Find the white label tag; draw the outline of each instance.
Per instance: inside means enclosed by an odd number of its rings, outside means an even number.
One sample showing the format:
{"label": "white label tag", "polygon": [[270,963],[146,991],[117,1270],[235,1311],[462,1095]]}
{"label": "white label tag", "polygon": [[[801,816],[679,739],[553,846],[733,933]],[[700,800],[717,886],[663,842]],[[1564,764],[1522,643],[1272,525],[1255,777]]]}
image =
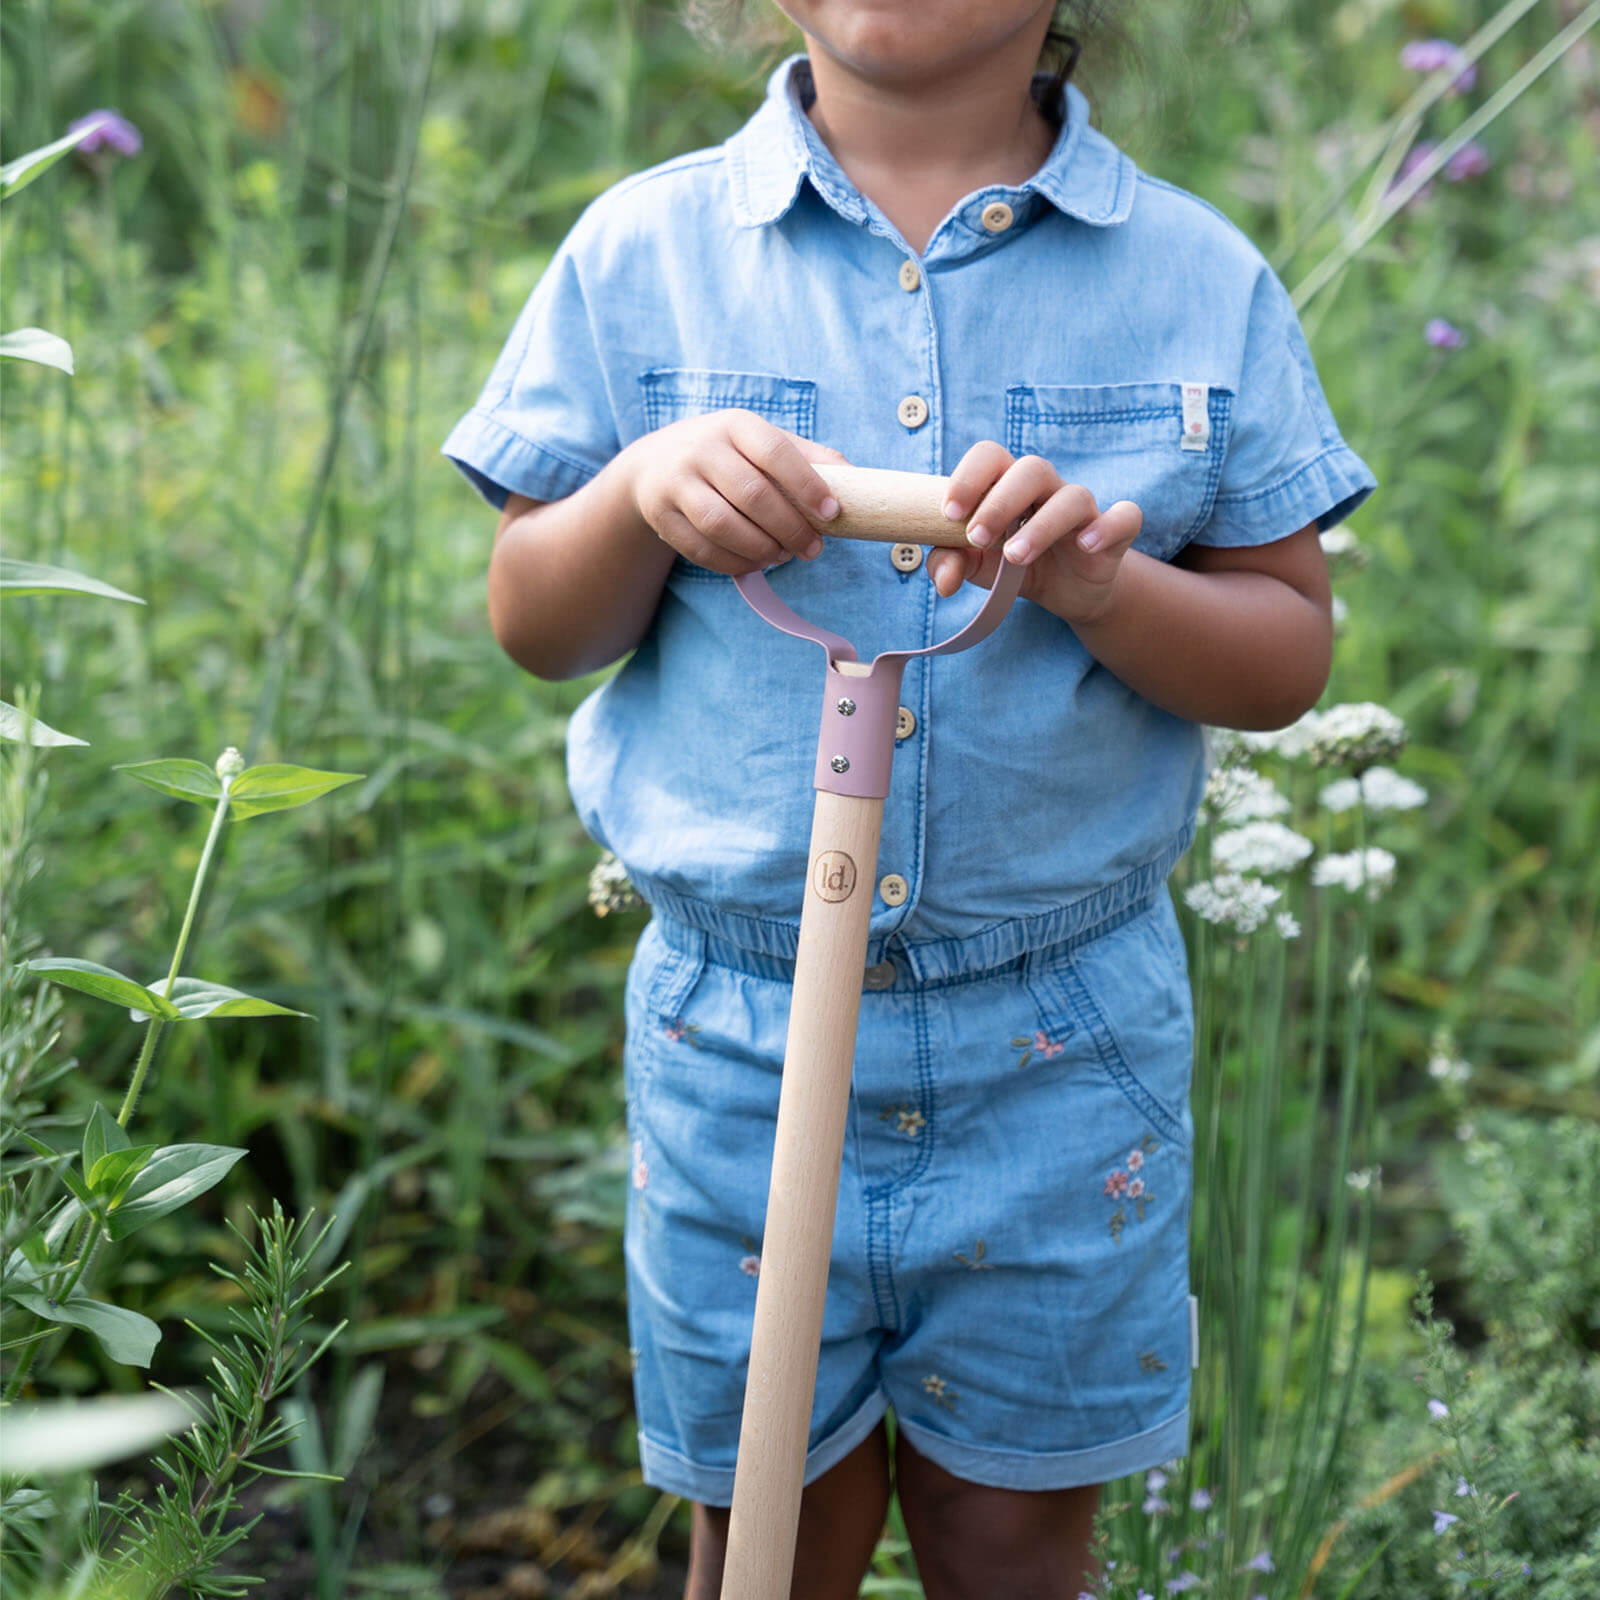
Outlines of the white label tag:
{"label": "white label tag", "polygon": [[1188,1298],[1190,1341],[1191,1369],[1199,1368],[1199,1335],[1198,1298],[1191,1294]]}
{"label": "white label tag", "polygon": [[1182,433],[1181,448],[1185,450],[1203,451],[1208,448],[1210,435],[1209,408],[1209,383],[1181,383],[1182,399]]}

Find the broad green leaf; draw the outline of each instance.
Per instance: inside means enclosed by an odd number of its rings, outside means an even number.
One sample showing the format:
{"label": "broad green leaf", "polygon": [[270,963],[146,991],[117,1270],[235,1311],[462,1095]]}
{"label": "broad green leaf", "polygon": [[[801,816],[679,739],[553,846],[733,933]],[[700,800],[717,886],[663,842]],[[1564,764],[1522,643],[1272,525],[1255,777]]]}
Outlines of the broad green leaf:
{"label": "broad green leaf", "polygon": [[248,768],[232,781],[229,791],[230,812],[240,818],[299,806],[311,802],[331,790],[362,778],[367,775],[314,770],[288,764],[268,764]]}
{"label": "broad green leaf", "polygon": [[196,1144],[181,1144],[160,1149],[139,1172],[119,1206],[106,1217],[106,1229],[113,1240],[120,1240],[150,1221],[176,1209],[220,1182],[234,1164],[247,1153],[243,1148]]}
{"label": "broad green leaf", "polygon": [[87,1185],[98,1196],[109,1201],[113,1206],[131,1183],[134,1177],[149,1161],[158,1148],[155,1144],[110,1152],[102,1157],[87,1171]]}
{"label": "broad green leaf", "polygon": [[197,761],[174,758],[138,763],[116,764],[113,769],[128,772],[131,776],[163,793],[205,805],[214,804],[221,796],[221,782],[213,769]]}
{"label": "broad green leaf", "polygon": [[0,167],[0,200],[8,198],[31,182],[99,127],[100,122],[94,122],[74,131],[51,143],[25,153]]}
{"label": "broad green leaf", "polygon": [[69,343],[59,336],[37,327],[27,327],[0,335],[0,356],[28,361],[53,367],[70,375],[74,372],[73,352]]}
{"label": "broad green leaf", "polygon": [[18,1402],[7,1408],[2,1467],[7,1474],[31,1476],[89,1470],[132,1454],[143,1453],[166,1437],[192,1426],[194,1415],[179,1399],[164,1392],[129,1395],[101,1396],[89,1401],[53,1401],[41,1404]]}
{"label": "broad green leaf", "polygon": [[23,715],[16,707],[0,701],[0,739],[21,743],[26,742],[39,747],[75,745],[86,746],[88,741],[58,731],[36,718],[30,719],[25,732]]}
{"label": "broad green leaf", "polygon": [[[198,1020],[208,1017],[287,1015],[305,1016],[309,1015],[210,981],[195,977],[178,977],[171,986],[169,1001],[176,1009],[176,1017],[181,1020]],[[148,1013],[133,1009],[134,1020],[147,1020]],[[163,991],[153,991],[159,999]],[[165,979],[156,980],[164,985]]]}
{"label": "broad green leaf", "polygon": [[123,1364],[148,1367],[153,1351],[161,1336],[159,1326],[150,1319],[128,1309],[92,1299],[80,1289],[76,1289],[62,1302],[51,1300],[40,1289],[12,1289],[12,1299],[46,1321],[80,1328],[92,1334],[111,1358]]}
{"label": "broad green leaf", "polygon": [[145,601],[96,578],[64,568],[0,556],[0,590],[13,595],[36,595],[60,593],[83,593],[140,604]]}
{"label": "broad green leaf", "polygon": [[142,1008],[143,1013],[153,1013],[169,1020],[179,1020],[178,1008],[157,993],[105,966],[74,958],[42,958],[23,963],[25,969],[41,973],[52,981],[118,1005]]}
{"label": "broad green leaf", "polygon": [[125,1130],[107,1110],[103,1104],[96,1102],[85,1128],[82,1146],[82,1162],[85,1172],[91,1171],[96,1161],[108,1152],[128,1149],[131,1142]]}

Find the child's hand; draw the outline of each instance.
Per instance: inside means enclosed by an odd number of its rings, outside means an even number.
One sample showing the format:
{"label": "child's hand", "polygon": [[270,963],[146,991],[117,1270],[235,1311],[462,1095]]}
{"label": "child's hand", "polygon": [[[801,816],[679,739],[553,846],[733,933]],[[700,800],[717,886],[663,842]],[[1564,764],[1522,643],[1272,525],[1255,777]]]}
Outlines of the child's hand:
{"label": "child's hand", "polygon": [[1094,620],[1109,607],[1122,559],[1142,527],[1142,512],[1132,501],[1118,501],[1101,512],[1087,488],[1065,483],[1050,462],[1035,454],[1016,459],[995,441],[980,441],[967,451],[951,477],[945,514],[969,522],[968,534],[975,547],[964,551],[940,547],[929,554],[928,572],[940,595],[951,595],[966,579],[991,588],[1004,558],[1025,566],[1020,596],[1046,604],[1069,622]]}
{"label": "child's hand", "polygon": [[823,544],[799,509],[802,505],[817,522],[827,522],[839,510],[826,483],[808,464],[814,461],[848,464],[840,452],[788,431],[743,408],[729,408],[669,424],[637,439],[627,448],[635,463],[631,490],[638,513],[664,541],[689,562],[737,577],[797,556],[812,560]]}

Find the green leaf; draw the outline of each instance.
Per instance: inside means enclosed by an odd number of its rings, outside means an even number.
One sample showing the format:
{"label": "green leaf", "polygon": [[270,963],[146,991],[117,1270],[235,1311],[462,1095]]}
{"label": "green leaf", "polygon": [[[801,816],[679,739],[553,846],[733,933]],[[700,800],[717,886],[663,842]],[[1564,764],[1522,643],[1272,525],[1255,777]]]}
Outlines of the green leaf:
{"label": "green leaf", "polygon": [[248,768],[232,781],[229,790],[230,811],[240,818],[295,807],[311,802],[331,790],[362,778],[367,775],[314,770],[288,764],[269,764]]}
{"label": "green leaf", "polygon": [[145,601],[96,578],[64,568],[0,556],[0,590],[15,595],[36,595],[62,593],[83,593],[141,604]]}
{"label": "green leaf", "polygon": [[113,1240],[123,1239],[141,1226],[176,1209],[217,1184],[246,1152],[243,1148],[196,1144],[180,1144],[160,1149],[138,1173],[119,1206],[106,1219],[107,1230]]}
{"label": "green leaf", "polygon": [[98,128],[102,124],[97,120],[49,144],[25,153],[0,167],[0,200],[6,199],[31,182]]}
{"label": "green leaf", "polygon": [[23,715],[16,707],[0,701],[0,739],[42,747],[71,745],[86,746],[88,741],[58,731],[36,718],[29,719],[25,732]]}
{"label": "green leaf", "polygon": [[5,1466],[7,1474],[34,1476],[88,1470],[129,1455],[146,1451],[166,1437],[192,1426],[193,1416],[179,1400],[167,1394],[104,1395],[85,1402],[76,1399],[38,1404],[16,1403],[6,1408]]}
{"label": "green leaf", "polygon": [[169,1020],[179,1020],[179,1009],[160,995],[107,967],[75,958],[43,958],[23,963],[24,969],[41,973],[52,981],[118,1005],[142,1008],[142,1013],[153,1013]]}
{"label": "green leaf", "polygon": [[[175,1007],[174,1018],[178,1020],[199,1020],[211,1016],[222,1017],[282,1015],[305,1016],[309,1015],[210,981],[195,977],[178,977],[170,988],[169,1003]],[[145,1020],[149,1013],[135,1009],[131,1013],[135,1020]],[[160,998],[160,991],[152,991]]]}
{"label": "green leaf", "polygon": [[37,327],[27,327],[0,335],[0,356],[28,361],[49,366],[71,375],[74,371],[73,353],[69,343],[59,336]]}
{"label": "green leaf", "polygon": [[104,1105],[97,1102],[85,1127],[82,1145],[82,1162],[85,1172],[91,1171],[95,1163],[106,1153],[128,1149],[131,1142],[125,1130],[107,1110]]}
{"label": "green leaf", "polygon": [[159,1326],[150,1319],[130,1310],[92,1299],[80,1289],[75,1289],[64,1302],[52,1301],[41,1290],[12,1288],[12,1299],[45,1320],[62,1325],[78,1327],[92,1334],[111,1358],[124,1364],[148,1368],[153,1351],[161,1336]]}
{"label": "green leaf", "polygon": [[159,1147],[154,1144],[110,1152],[102,1157],[87,1171],[87,1185],[98,1196],[109,1201],[113,1207],[132,1182],[134,1177],[150,1160]]}
{"label": "green leaf", "polygon": [[113,769],[125,771],[140,781],[166,794],[206,805],[214,804],[222,794],[221,782],[213,769],[197,761],[173,758],[139,763],[116,764]]}

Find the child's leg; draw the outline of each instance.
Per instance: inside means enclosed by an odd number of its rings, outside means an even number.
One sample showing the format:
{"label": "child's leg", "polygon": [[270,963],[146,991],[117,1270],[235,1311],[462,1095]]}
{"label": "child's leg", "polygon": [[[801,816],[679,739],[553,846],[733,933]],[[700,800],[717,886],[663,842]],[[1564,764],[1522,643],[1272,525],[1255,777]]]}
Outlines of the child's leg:
{"label": "child's leg", "polygon": [[[886,1423],[881,1422],[861,1444],[803,1489],[790,1600],[855,1600],[884,1525],[890,1493]],[[719,1600],[730,1508],[693,1504],[692,1546],[685,1600]]]}
{"label": "child's leg", "polygon": [[1100,1485],[1049,1491],[1014,1491],[971,1483],[951,1474],[918,1452],[902,1431],[896,1437],[895,1481],[905,1524],[927,1600],[992,1600],[999,1594],[1011,1600],[1075,1600],[1090,1584],[1092,1521],[1100,1496]]}

